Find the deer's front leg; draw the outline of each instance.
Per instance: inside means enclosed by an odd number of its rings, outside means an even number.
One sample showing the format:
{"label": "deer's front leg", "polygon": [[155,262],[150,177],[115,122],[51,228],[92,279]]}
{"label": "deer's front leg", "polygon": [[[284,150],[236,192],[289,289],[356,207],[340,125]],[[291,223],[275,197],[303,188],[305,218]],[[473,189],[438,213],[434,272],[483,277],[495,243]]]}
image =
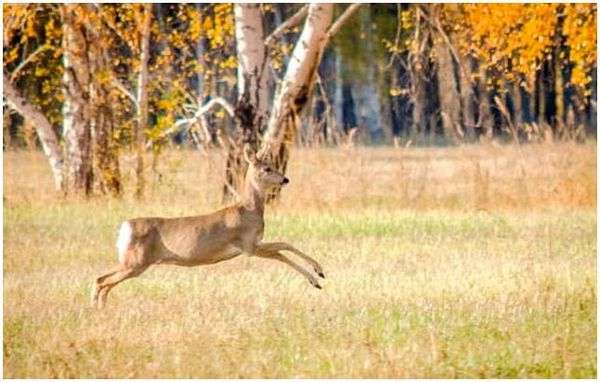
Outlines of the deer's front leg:
{"label": "deer's front leg", "polygon": [[259,248],[268,251],[274,252],[287,250],[297,255],[302,258],[310,264],[311,264],[314,270],[321,278],[325,278],[321,265],[315,260],[309,256],[305,254],[296,248],[289,244],[284,242],[274,242],[272,243],[262,243],[258,245]]}
{"label": "deer's front leg", "polygon": [[306,277],[311,284],[318,289],[322,289],[316,278],[305,269],[297,264],[290,260],[282,254],[276,251],[266,250],[261,248],[259,245],[254,253],[255,256],[263,257],[263,258],[276,260],[284,263],[288,265]]}

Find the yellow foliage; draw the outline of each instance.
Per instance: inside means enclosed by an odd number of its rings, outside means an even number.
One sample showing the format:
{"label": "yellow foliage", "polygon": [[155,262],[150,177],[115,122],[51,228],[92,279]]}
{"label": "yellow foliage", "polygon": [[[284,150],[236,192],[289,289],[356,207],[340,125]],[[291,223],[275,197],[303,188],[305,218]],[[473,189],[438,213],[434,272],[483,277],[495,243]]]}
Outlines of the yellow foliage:
{"label": "yellow foliage", "polygon": [[591,78],[588,73],[591,67],[595,66],[596,60],[596,4],[567,4],[565,7],[564,33],[567,38],[567,42],[569,47],[569,59],[574,64],[573,68],[571,82],[577,86],[584,87],[591,82]]}
{"label": "yellow foliage", "polygon": [[209,17],[205,18],[203,26],[209,39],[211,48],[216,49],[224,46],[228,39],[228,38],[233,36],[235,28],[233,13],[233,6],[230,4],[218,4],[214,6],[214,14],[212,18]]}
{"label": "yellow foliage", "polygon": [[465,4],[463,8],[465,29],[463,33],[468,35],[467,41],[471,44],[461,46],[465,50],[473,52],[482,62],[486,67],[495,67],[503,72],[507,72],[509,61],[513,72],[527,76],[531,76],[537,69],[539,64],[550,51],[553,43],[557,20],[557,10],[558,4]]}
{"label": "yellow foliage", "polygon": [[560,19],[564,16],[562,31],[569,52],[568,58],[573,68],[571,82],[580,87],[586,87],[591,81],[589,71],[596,63],[596,4],[467,4],[459,5],[444,5],[443,12],[444,29],[451,32],[463,54],[472,54],[478,58],[483,69],[492,69],[507,79],[513,81],[521,77],[528,79],[525,83],[531,86],[537,72],[544,61],[556,59],[552,54],[555,49],[560,54],[561,66],[570,64],[561,59],[565,56],[561,52]]}
{"label": "yellow foliage", "polygon": [[226,59],[220,63],[219,62],[219,67],[223,69],[236,69],[237,67],[237,61],[236,57],[232,55],[233,56],[230,56]]}

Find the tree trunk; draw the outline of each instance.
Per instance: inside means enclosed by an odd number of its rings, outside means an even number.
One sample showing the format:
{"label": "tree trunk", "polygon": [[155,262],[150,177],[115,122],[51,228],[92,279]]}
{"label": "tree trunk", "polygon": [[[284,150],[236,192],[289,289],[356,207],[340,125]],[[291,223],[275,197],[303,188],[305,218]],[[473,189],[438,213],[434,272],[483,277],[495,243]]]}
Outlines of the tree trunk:
{"label": "tree trunk", "polygon": [[[200,70],[196,73],[197,79],[197,86],[196,88],[198,103],[201,104],[205,101],[205,88],[204,84],[205,78],[205,74]],[[206,63],[204,58],[204,54],[206,50],[206,41],[204,37],[200,37],[199,41],[197,42],[196,47],[195,53],[200,67],[204,68],[206,67]],[[203,4],[194,4],[199,13],[202,14]]]}
{"label": "tree trunk", "polygon": [[487,85],[487,80],[488,76],[484,68],[480,68],[480,79],[478,83],[479,103],[479,115],[480,135],[480,140],[485,140],[489,141],[493,138],[494,132],[494,121],[491,112],[490,92]]}
{"label": "tree trunk", "polygon": [[268,101],[268,74],[267,57],[264,42],[265,38],[259,4],[237,4],[234,6],[237,47],[238,69],[238,100],[247,97],[247,101],[252,108],[250,117],[253,124],[259,128],[266,122]]}
{"label": "tree trunk", "polygon": [[589,117],[588,132],[592,135],[597,137],[597,66],[592,69],[592,81],[590,85],[592,93],[590,98]]}
{"label": "tree trunk", "polygon": [[9,80],[4,73],[3,79],[4,85],[4,96],[12,107],[34,126],[44,152],[48,159],[52,172],[55,184],[56,191],[62,191],[64,186],[63,177],[63,154],[60,146],[59,139],[52,126],[44,114],[41,113],[35,106],[24,99],[18,90]]}
{"label": "tree trunk", "polygon": [[564,45],[565,43],[563,34],[564,14],[564,5],[558,5],[557,10],[557,22],[552,61],[553,65],[555,105],[555,122],[560,126],[564,125],[566,121],[565,92],[565,80],[561,63],[563,53],[566,57],[567,53],[564,49]]}
{"label": "tree trunk", "polygon": [[536,99],[537,121],[541,128],[547,123],[546,115],[547,107],[547,93],[546,78],[545,80],[546,72],[545,68],[547,64],[544,62],[541,69],[537,72],[536,77]]}
{"label": "tree trunk", "polygon": [[434,39],[434,50],[437,61],[437,69],[436,73],[439,89],[439,97],[442,121],[444,132],[446,139],[455,144],[463,140],[464,134],[461,124],[461,114],[460,95],[458,92],[456,77],[454,71],[453,59],[449,48],[445,42],[437,35]]}
{"label": "tree trunk", "polygon": [[66,177],[67,191],[89,195],[92,191],[93,185],[93,176],[91,152],[90,148],[91,138],[89,100],[89,86],[91,79],[89,71],[88,52],[89,47],[85,30],[81,22],[81,12],[80,5],[70,4],[61,7],[63,23],[63,50],[64,70],[63,83],[65,100],[63,106],[63,131],[66,147],[66,160],[67,166]]}
{"label": "tree trunk", "polygon": [[334,50],[335,54],[335,72],[334,79],[335,87],[333,99],[334,117],[335,117],[336,129],[339,133],[344,131],[344,113],[343,109],[344,105],[343,88],[343,83],[342,60],[341,53],[339,47]]}
{"label": "tree trunk", "polygon": [[137,99],[137,113],[136,118],[137,120],[135,133],[136,157],[136,175],[137,181],[135,195],[139,199],[143,196],[145,186],[144,165],[145,131],[147,127],[148,119],[148,67],[149,55],[150,31],[152,19],[152,4],[144,4],[144,14],[142,22],[140,54],[140,70],[138,76]]}
{"label": "tree trunk", "polygon": [[103,32],[101,24],[96,13],[88,21],[91,26],[89,30],[94,44],[90,45],[89,55],[90,69],[93,80],[91,84],[91,129],[94,172],[101,192],[110,193],[114,196],[121,194],[121,180],[120,176],[118,144],[114,138],[115,124],[112,108],[117,101],[116,97],[111,97],[111,86],[105,81],[101,81],[102,74],[111,70],[109,53],[101,42],[108,37]]}
{"label": "tree trunk", "polygon": [[523,92],[520,85],[518,80],[516,80],[515,83],[510,83],[509,88],[509,92],[511,93],[511,97],[513,101],[514,122],[517,128],[518,129],[522,129],[523,125],[525,122],[525,118],[523,110]]}
{"label": "tree trunk", "polygon": [[474,88],[472,80],[472,57],[468,56],[462,56],[462,61],[465,72],[459,71],[460,83],[460,93],[462,106],[464,130],[466,140],[472,142],[475,140],[476,109],[475,101]]}
{"label": "tree trunk", "polygon": [[295,46],[279,91],[276,95],[272,110],[264,137],[264,144],[259,155],[268,157],[279,171],[285,172],[287,165],[289,153],[288,147],[294,141],[299,123],[299,115],[309,99],[317,70],[324,47],[327,41],[327,31],[332,19],[333,11],[333,4],[311,4],[308,11],[308,16],[301,34]]}
{"label": "tree trunk", "polygon": [[427,75],[429,71],[428,58],[427,52],[429,35],[423,27],[421,20],[421,11],[419,7],[415,7],[417,13],[415,31],[415,41],[409,55],[410,61],[410,79],[412,111],[412,124],[409,128],[407,139],[414,141],[422,141],[425,136],[428,124],[428,106],[431,97],[427,89]]}
{"label": "tree trunk", "polygon": [[268,112],[268,73],[267,56],[264,43],[265,38],[259,4],[243,4],[239,3],[234,5],[238,66],[238,98],[236,108],[236,129],[233,144],[228,147],[228,153],[223,194],[224,201],[231,199],[237,192],[241,191],[247,166],[243,158],[243,146],[248,143],[256,152],[258,148],[258,137],[267,118]]}
{"label": "tree trunk", "polygon": [[3,116],[3,150],[5,150],[11,147],[12,145],[12,138],[10,126],[11,126],[11,118],[10,114],[9,109],[5,109],[5,112]]}

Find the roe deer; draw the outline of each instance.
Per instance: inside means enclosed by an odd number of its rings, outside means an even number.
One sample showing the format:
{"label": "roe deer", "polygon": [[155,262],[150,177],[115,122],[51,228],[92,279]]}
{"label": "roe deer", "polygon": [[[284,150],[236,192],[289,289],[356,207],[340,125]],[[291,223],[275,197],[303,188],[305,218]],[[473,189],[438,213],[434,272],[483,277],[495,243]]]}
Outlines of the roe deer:
{"label": "roe deer", "polygon": [[254,153],[249,153],[246,147],[244,157],[248,165],[241,202],[207,215],[173,218],[161,218],[155,217],[131,219],[121,224],[117,242],[119,264],[115,268],[99,277],[94,282],[92,293],[92,305],[99,307],[104,306],[108,293],[114,286],[127,279],[138,276],[152,264],[171,264],[183,266],[194,266],[215,263],[237,257],[243,253],[254,256],[281,261],[287,264],[306,277],[314,287],[321,289],[317,279],[308,271],[283,255],[280,251],[289,251],[297,255],[309,263],[320,277],[325,277],[319,263],[291,245],[283,242],[261,243],[264,226],[264,206],[266,193],[272,187],[287,184],[289,180],[266,163],[258,159]]}

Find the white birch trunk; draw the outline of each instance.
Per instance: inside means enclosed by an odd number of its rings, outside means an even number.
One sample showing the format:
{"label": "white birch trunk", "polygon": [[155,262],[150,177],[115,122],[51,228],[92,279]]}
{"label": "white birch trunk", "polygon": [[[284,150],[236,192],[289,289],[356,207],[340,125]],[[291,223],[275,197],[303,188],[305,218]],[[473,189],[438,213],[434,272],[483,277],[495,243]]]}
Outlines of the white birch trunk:
{"label": "white birch trunk", "polygon": [[43,150],[48,159],[53,175],[56,190],[59,191],[63,189],[63,156],[58,137],[48,119],[32,104],[25,99],[4,74],[3,78],[4,84],[4,96],[12,107],[34,126],[37,134],[42,145]]}
{"label": "white birch trunk", "polygon": [[89,92],[90,75],[87,57],[88,44],[79,20],[78,5],[74,4],[62,5],[61,11],[63,22],[63,54],[64,68],[63,83],[65,100],[63,106],[63,135],[65,140],[67,169],[66,174],[66,183],[69,191],[82,192],[86,194],[91,194],[93,183],[93,176],[90,144],[91,138],[89,101],[90,97]]}
{"label": "white birch trunk", "polygon": [[266,120],[268,100],[268,69],[264,41],[265,37],[262,22],[262,15],[258,4],[243,4],[239,3],[234,6],[236,40],[237,44],[238,72],[238,100],[248,97],[245,101],[253,110],[252,120],[254,127],[257,131]]}
{"label": "white birch trunk", "polygon": [[225,184],[223,190],[224,201],[232,198],[236,192],[241,191],[247,166],[243,158],[243,145],[250,144],[254,149],[258,149],[258,137],[266,122],[268,113],[269,81],[269,74],[262,17],[259,4],[248,4],[236,3],[234,7],[236,41],[238,65],[237,73],[238,79],[237,85],[238,97],[235,109],[236,124],[235,135],[232,140],[233,144],[228,147],[228,154],[225,175]]}
{"label": "white birch trunk", "polygon": [[264,146],[261,150],[261,155],[269,154],[280,156],[275,160],[284,167],[287,160],[285,153],[282,157],[279,149],[281,145],[291,143],[295,137],[298,124],[297,120],[299,114],[307,102],[314,83],[315,73],[318,68],[322,51],[328,39],[327,32],[332,20],[333,12],[333,4],[311,4],[308,11],[308,15],[302,32],[295,46],[280,88],[276,96],[263,141]]}

